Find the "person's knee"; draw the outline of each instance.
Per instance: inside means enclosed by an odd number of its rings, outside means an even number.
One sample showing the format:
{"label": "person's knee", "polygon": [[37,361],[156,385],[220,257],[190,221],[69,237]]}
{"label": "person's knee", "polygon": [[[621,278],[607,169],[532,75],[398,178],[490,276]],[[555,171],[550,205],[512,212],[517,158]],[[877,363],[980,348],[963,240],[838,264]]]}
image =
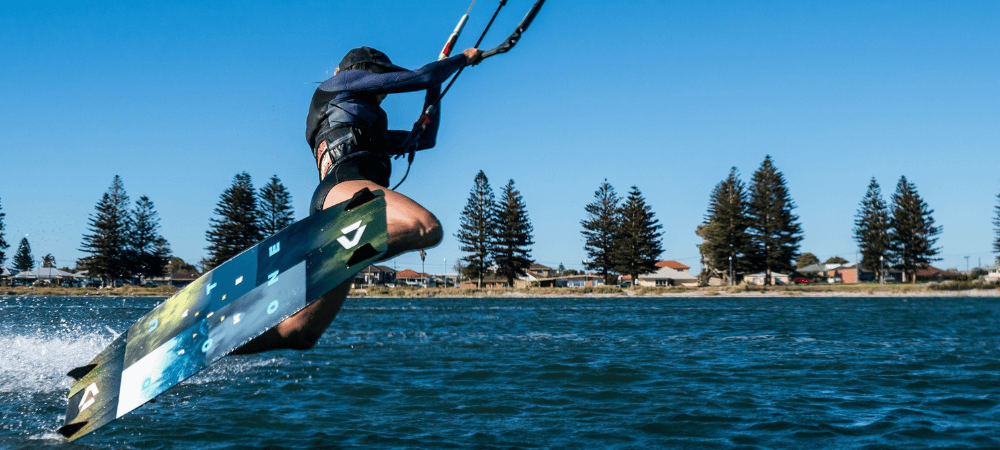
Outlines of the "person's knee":
{"label": "person's knee", "polygon": [[440,222],[429,212],[423,211],[420,213],[396,218],[396,226],[402,243],[405,247],[414,249],[431,247],[440,243],[443,237],[443,232]]}
{"label": "person's knee", "polygon": [[441,224],[432,213],[429,212],[417,218],[421,248],[432,247],[439,245],[443,238],[443,230]]}
{"label": "person's knee", "polygon": [[443,230],[439,221],[432,214],[428,213],[429,218],[429,222],[424,225],[425,233],[425,239],[429,247],[437,246],[443,239]]}

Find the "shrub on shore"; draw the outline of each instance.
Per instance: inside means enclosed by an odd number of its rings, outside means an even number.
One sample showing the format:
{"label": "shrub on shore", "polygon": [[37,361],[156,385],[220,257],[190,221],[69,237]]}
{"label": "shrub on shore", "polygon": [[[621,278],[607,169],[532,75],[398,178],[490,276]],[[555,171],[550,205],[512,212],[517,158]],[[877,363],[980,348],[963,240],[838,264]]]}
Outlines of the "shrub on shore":
{"label": "shrub on shore", "polygon": [[109,297],[120,296],[169,297],[180,289],[172,286],[162,286],[150,287],[126,285],[119,288],[107,289],[75,287],[47,286],[34,287],[30,286],[6,287],[0,287],[0,294],[6,295],[29,296],[64,296],[68,297],[87,296],[105,296]]}
{"label": "shrub on shore", "polygon": [[985,283],[973,281],[946,281],[946,282],[930,284],[928,286],[929,289],[939,291],[957,291],[983,289],[996,289],[1000,290],[1000,283]]}

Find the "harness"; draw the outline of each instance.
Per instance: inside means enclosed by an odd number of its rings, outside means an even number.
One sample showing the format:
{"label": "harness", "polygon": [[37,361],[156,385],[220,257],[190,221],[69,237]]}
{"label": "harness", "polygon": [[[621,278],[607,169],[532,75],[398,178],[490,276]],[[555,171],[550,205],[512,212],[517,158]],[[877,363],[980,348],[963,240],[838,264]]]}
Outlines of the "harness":
{"label": "harness", "polygon": [[313,152],[321,182],[332,168],[349,160],[360,157],[372,157],[388,167],[390,163],[388,155],[385,149],[387,142],[387,135],[376,133],[371,130],[354,126],[341,126],[323,130],[319,135],[317,148]]}

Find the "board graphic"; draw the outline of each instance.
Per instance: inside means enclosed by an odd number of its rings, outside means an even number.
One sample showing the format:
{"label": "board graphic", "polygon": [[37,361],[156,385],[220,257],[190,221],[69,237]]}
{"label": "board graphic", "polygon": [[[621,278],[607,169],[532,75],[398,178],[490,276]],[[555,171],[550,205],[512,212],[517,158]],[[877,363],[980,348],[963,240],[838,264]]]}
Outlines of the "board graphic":
{"label": "board graphic", "polygon": [[65,422],[58,431],[72,441],[93,431],[135,409],[255,338],[351,278],[387,251],[387,237],[384,192],[364,189],[350,200],[321,211],[293,224],[210,271],[156,307],[127,330],[86,365],[74,369],[67,374],[76,380],[70,388]]}

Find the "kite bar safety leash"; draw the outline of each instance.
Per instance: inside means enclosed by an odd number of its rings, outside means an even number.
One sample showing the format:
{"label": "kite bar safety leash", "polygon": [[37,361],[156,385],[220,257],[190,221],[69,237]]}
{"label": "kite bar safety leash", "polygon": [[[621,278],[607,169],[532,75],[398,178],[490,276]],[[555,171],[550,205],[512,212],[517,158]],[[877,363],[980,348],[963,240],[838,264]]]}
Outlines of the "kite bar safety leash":
{"label": "kite bar safety leash", "polygon": [[[400,153],[396,154],[396,159],[406,153],[408,165],[403,177],[391,190],[396,190],[405,180],[410,170],[415,154],[415,149],[420,137],[430,123],[430,118],[436,110],[441,100],[464,70],[463,66],[452,78],[433,104],[427,107],[415,123],[412,130],[405,140]],[[537,0],[519,24],[515,30],[501,45],[482,53],[482,60],[509,51],[517,44],[521,37],[534,20],[546,0]],[[438,59],[442,60],[449,56],[454,44],[468,20],[468,15],[477,0],[473,0],[466,14],[462,16],[458,25],[450,36]],[[473,48],[478,48],[501,10],[506,4],[508,0],[500,0],[498,7]]]}

